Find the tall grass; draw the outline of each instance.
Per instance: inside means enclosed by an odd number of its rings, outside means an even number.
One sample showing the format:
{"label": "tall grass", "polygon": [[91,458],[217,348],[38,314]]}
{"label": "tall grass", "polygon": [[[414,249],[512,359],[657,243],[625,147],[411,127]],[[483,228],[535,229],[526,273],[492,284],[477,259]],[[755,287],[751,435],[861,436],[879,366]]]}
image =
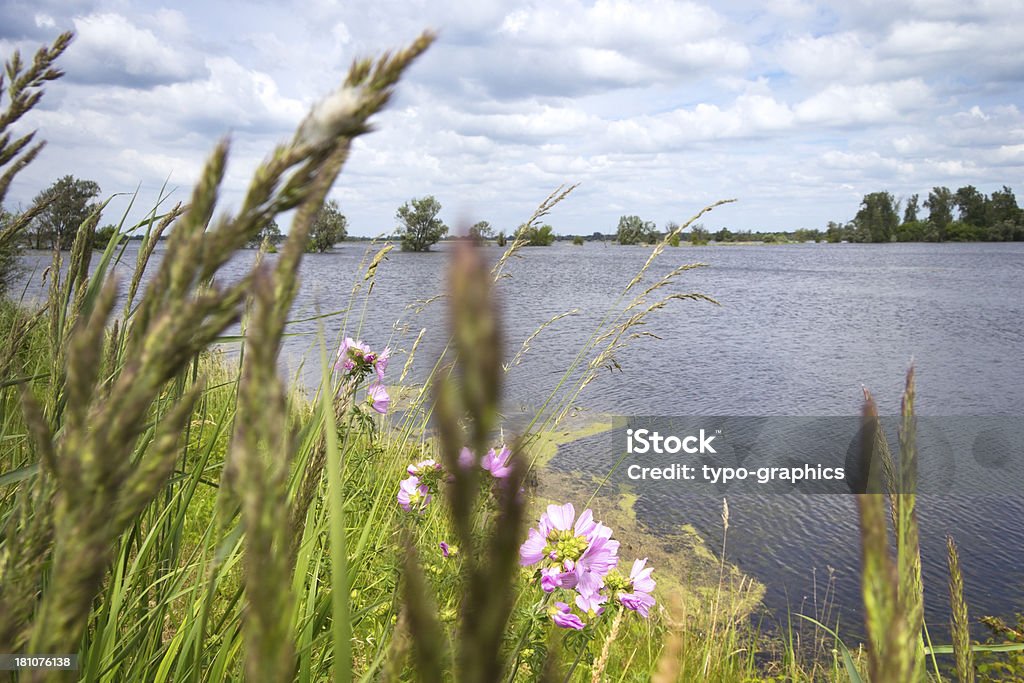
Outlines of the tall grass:
{"label": "tall grass", "polygon": [[[680,278],[704,264],[681,264],[656,277],[657,261],[676,235],[718,204],[706,207],[660,243],[606,311],[520,437],[512,439],[507,484],[496,487],[481,474],[480,458],[501,430],[501,386],[507,374],[559,315],[530,334],[507,366],[494,292],[523,244],[514,240],[494,267],[486,268],[479,249],[463,242],[453,255],[448,275],[449,343],[420,386],[389,386],[401,413],[379,418],[370,406],[377,360],[349,373],[319,333],[321,382],[312,398],[285,386],[276,369],[310,225],[347,158],[353,139],[370,130],[369,119],[386,104],[402,73],[434,40],[429,32],[401,51],[354,63],[341,87],[314,107],[289,142],[281,145],[256,169],[239,211],[214,220],[229,148],[225,140],[210,156],[188,204],[146,217],[135,268],[125,288],[113,278],[113,266],[123,255],[116,233],[95,260],[90,249],[100,211],[82,223],[67,259],[56,253],[48,301],[37,313],[3,302],[0,393],[0,652],[78,653],[80,679],[92,681],[644,680],[861,679],[859,664],[833,632],[846,664],[801,660],[792,637],[783,645],[748,621],[754,584],[726,563],[729,508],[724,504],[722,544],[707,587],[692,586],[660,567],[658,605],[647,620],[612,605],[583,631],[563,631],[552,624],[548,602],[516,561],[526,526],[553,493],[527,477],[543,457],[544,435],[560,425],[604,368],[617,368],[616,354],[645,337],[648,317],[676,301],[715,302],[703,293],[672,291]],[[875,479],[860,501],[868,672],[872,681],[919,680],[944,649],[924,646],[919,546],[913,495],[916,461],[911,374],[904,403],[898,469],[874,434],[864,448]],[[39,52],[27,71],[16,56],[8,66],[11,103],[0,121],[5,127],[32,108],[71,38],[67,34]],[[264,255],[234,284],[219,283],[224,263],[280,212],[296,211],[288,238],[277,258]],[[384,244],[361,262],[338,336],[375,337],[374,353],[381,354],[383,330],[363,330],[362,319],[389,246]],[[410,463],[435,458],[451,480],[434,482],[437,499],[418,514],[397,506],[397,486]],[[958,557],[950,544],[956,670],[967,681],[973,668]],[[1,188],[39,152],[28,135],[13,141],[0,136]],[[590,506],[612,472],[594,487],[564,485],[557,496]],[[563,185],[544,201],[526,224],[535,224],[575,188]],[[883,478],[890,484],[890,510],[897,548],[895,563],[889,553]],[[424,333],[420,330],[407,344],[399,382],[404,384]],[[233,366],[216,345],[240,340],[243,350]],[[55,672],[25,671],[21,680],[60,678]],[[163,260],[151,264],[157,241],[167,234]],[[869,398],[864,420],[875,425],[877,415]],[[243,334],[228,337],[224,330],[240,321]],[[471,466],[460,465],[463,446],[472,454]]]}

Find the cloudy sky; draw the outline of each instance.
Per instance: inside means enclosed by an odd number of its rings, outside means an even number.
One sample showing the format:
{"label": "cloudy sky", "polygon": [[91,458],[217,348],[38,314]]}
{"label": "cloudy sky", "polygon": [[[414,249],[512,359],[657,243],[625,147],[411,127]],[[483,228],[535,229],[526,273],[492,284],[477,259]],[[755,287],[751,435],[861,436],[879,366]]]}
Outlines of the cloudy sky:
{"label": "cloudy sky", "polygon": [[372,235],[392,230],[396,208],[410,197],[434,194],[449,224],[486,219],[499,228],[514,228],[561,182],[582,185],[550,218],[558,233],[612,232],[621,214],[635,214],[658,223],[683,220],[709,201],[735,196],[740,202],[712,213],[707,226],[760,230],[823,227],[827,221],[851,219],[864,193],[886,189],[901,198],[937,186],[975,185],[987,194],[1005,184],[1024,194],[1024,0],[919,0],[848,0],[832,3],[774,0],[703,2],[660,0],[548,0],[532,3],[444,0],[349,2],[177,2],[172,9],[157,2],[9,0],[0,5],[0,52],[30,51],[68,28],[78,33],[61,64],[68,76],[50,86],[41,106],[27,120],[51,144],[13,186],[8,204],[24,204],[54,179],[68,173],[98,181],[105,194],[141,189],[140,204],[151,204],[165,179],[183,201],[214,141],[229,132],[234,142],[224,207],[237,202],[254,165],[291,132],[312,103],[339,83],[351,59],[407,43],[426,27],[440,30],[440,40],[411,70],[391,108],[377,118],[378,131],[360,140],[332,196],[339,200],[355,234]]}

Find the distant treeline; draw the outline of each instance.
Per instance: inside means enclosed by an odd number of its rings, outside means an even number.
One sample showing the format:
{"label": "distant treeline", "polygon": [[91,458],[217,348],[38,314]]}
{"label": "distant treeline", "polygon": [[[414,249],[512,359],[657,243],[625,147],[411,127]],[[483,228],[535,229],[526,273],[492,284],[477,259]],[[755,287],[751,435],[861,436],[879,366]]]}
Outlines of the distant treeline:
{"label": "distant treeline", "polygon": [[[1018,205],[1013,191],[1008,185],[988,196],[973,186],[968,185],[953,191],[946,187],[934,187],[923,202],[917,193],[903,200],[895,198],[893,194],[883,191],[865,195],[856,216],[847,222],[830,221],[824,229],[801,229],[775,232],[733,231],[725,227],[713,232],[698,223],[681,236],[692,244],[757,242],[768,243],[801,242],[851,242],[868,243],[901,242],[989,241],[993,242],[1024,241],[1024,211]],[[635,216],[622,216],[617,233],[609,235],[594,234],[584,239],[611,239],[623,244],[654,243],[676,227],[673,223],[666,224],[664,231],[658,231],[653,222],[643,221]],[[558,238],[573,239],[572,235]]]}
{"label": "distant treeline", "polygon": [[[726,227],[711,232],[701,224],[696,224],[683,233],[674,235],[673,243],[678,246],[680,239],[694,244],[758,242],[762,243],[823,242],[883,243],[888,242],[995,242],[1024,241],[1024,211],[1018,205],[1013,190],[1007,185],[987,196],[971,184],[952,191],[947,187],[934,187],[924,200],[917,193],[900,200],[886,190],[865,195],[854,219],[844,222],[830,221],[824,229],[801,229],[775,232],[733,231]],[[660,231],[653,222],[635,216],[621,216],[616,231],[608,234],[597,232],[587,235],[554,235],[547,229],[542,240],[529,239],[530,244],[547,245],[556,240],[581,244],[585,241],[612,241],[621,244],[655,244],[679,226],[669,221]],[[484,231],[482,238],[491,236]]]}
{"label": "distant treeline", "polygon": [[825,230],[796,231],[799,240],[822,239],[831,242],[872,242],[1015,241],[1024,241],[1024,212],[1018,205],[1012,189],[1007,185],[987,196],[972,185],[968,185],[953,191],[946,187],[934,187],[922,203],[917,193],[904,200],[898,200],[889,192],[875,192],[864,196],[856,216],[846,223],[829,222]]}

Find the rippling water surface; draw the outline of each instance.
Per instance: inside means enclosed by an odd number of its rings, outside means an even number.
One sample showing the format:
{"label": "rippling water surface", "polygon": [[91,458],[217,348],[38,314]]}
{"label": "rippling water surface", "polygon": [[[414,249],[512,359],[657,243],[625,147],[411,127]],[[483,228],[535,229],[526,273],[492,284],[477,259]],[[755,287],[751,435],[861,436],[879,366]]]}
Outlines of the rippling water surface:
{"label": "rippling water surface", "polygon": [[[617,358],[623,370],[593,383],[579,400],[588,410],[613,415],[857,415],[865,386],[873,392],[883,413],[897,413],[905,372],[912,360],[918,371],[918,413],[925,415],[1019,415],[1024,413],[1024,244],[805,245],[668,248],[651,273],[658,276],[685,262],[702,261],[710,267],[686,272],[669,291],[706,293],[722,305],[676,301],[652,317],[645,330],[661,338],[644,340]],[[511,410],[539,405],[600,318],[648,256],[649,249],[589,243],[528,249],[511,262],[500,286],[510,356],[540,323],[574,308],[579,312],[544,331],[509,377],[505,400]],[[768,584],[767,606],[799,610],[817,575],[819,596],[830,566],[835,570],[838,603],[857,622],[859,545],[854,498],[848,496],[730,496],[729,558]],[[919,501],[928,619],[940,629],[948,619],[944,535],[951,533],[959,544],[972,616],[1024,610],[1024,493],[1019,497],[924,497]],[[442,292],[444,255],[393,253],[380,269],[368,305],[359,298],[352,320],[362,319],[361,337],[369,343],[407,348],[421,328],[427,328],[412,378],[422,378],[443,345],[443,302],[434,302],[418,313],[412,305]],[[351,242],[333,253],[306,257],[295,318],[344,309],[365,247]],[[720,499],[716,496],[682,495],[669,486],[636,487],[638,517],[656,530],[690,522],[712,539],[720,536]],[[319,378],[315,334],[288,339],[286,353],[290,371],[301,368],[301,381],[313,385]],[[591,472],[611,465],[591,441],[564,446],[552,466]],[[35,254],[27,259],[35,284],[47,258]],[[240,274],[253,256],[242,253],[228,267]],[[337,334],[341,316],[324,320],[329,335]],[[316,321],[294,325],[292,331],[316,333]],[[501,250],[488,246],[488,257],[497,259]]]}

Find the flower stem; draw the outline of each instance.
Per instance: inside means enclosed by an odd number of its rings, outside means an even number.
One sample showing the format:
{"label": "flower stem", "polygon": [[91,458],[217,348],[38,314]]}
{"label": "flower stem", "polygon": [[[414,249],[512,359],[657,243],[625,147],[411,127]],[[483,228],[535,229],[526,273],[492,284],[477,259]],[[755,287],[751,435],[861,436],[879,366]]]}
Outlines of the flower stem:
{"label": "flower stem", "polygon": [[[524,628],[513,654],[514,662],[507,680],[508,683],[512,683],[518,671],[520,664],[520,653],[528,638],[532,635],[533,627],[533,622],[531,621],[526,628]],[[543,613],[545,608],[551,597],[552,593],[546,593],[536,607],[537,612]]]}

